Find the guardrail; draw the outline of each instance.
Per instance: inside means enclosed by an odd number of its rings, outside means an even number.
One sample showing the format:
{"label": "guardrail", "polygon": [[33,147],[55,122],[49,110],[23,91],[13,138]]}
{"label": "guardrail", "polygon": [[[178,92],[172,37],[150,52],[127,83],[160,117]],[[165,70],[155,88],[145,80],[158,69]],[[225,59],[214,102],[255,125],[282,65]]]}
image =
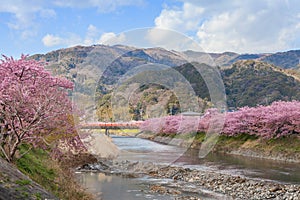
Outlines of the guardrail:
{"label": "guardrail", "polygon": [[119,129],[123,128],[130,129],[138,129],[139,127],[143,122],[144,121],[136,121],[132,122],[96,122],[83,124],[81,125],[81,129]]}

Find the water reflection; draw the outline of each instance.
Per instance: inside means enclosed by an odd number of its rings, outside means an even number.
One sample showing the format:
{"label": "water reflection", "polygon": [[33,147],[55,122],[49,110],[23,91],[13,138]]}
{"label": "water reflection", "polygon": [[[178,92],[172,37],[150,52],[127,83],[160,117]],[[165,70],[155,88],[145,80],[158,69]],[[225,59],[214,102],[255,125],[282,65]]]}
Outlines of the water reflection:
{"label": "water reflection", "polygon": [[98,181],[103,182],[112,182],[112,176],[108,176],[103,173],[99,173],[97,174],[98,178]]}
{"label": "water reflection", "polygon": [[[178,147],[159,144],[154,142],[138,138],[122,137],[113,137],[113,142],[120,148],[121,152],[120,156],[117,158],[120,160],[143,161],[149,161],[160,164],[165,163],[175,165],[183,165],[192,168],[211,171],[219,171],[236,175],[248,176],[253,178],[266,179],[289,183],[295,183],[300,184],[300,171],[298,164],[288,163],[256,158],[229,155],[212,153],[203,159],[198,158],[198,150],[188,150]],[[77,177],[82,185],[87,188],[91,193],[95,194],[98,199],[107,200],[114,200],[118,199],[127,200],[136,200],[153,199],[164,200],[173,199],[175,198],[162,195],[144,192],[148,189],[150,183],[154,183],[160,180],[152,180],[148,177],[138,178],[129,178],[112,175],[106,175],[102,173],[80,173]],[[201,196],[202,199],[215,199],[205,196]]]}
{"label": "water reflection", "polygon": [[129,137],[113,137],[113,141],[118,147],[121,151],[118,159],[121,160],[142,161],[147,162],[152,162],[164,164],[171,164],[175,162],[179,157],[183,155],[186,150],[185,148],[179,148],[179,147],[160,144],[155,142],[139,138]]}
{"label": "water reflection", "polygon": [[293,183],[300,184],[300,168],[298,164],[294,163],[287,163],[279,161],[249,157],[247,157],[215,153],[211,153],[203,159],[199,159],[197,150],[186,149],[173,146],[165,145],[150,141],[138,138],[131,138],[113,137],[113,141],[122,151],[118,159],[123,160],[146,161],[169,164],[184,165],[192,168],[196,168],[204,170],[218,171],[222,171],[222,173],[227,173],[261,179],[266,179],[288,183]]}
{"label": "water reflection", "polygon": [[193,168],[196,168],[200,166],[208,166],[214,170],[219,170],[224,173],[237,174],[254,178],[265,179],[288,183],[293,183],[300,184],[300,169],[298,164],[259,158],[247,157],[235,155],[231,155],[216,153],[210,153],[207,157],[203,159],[199,159],[197,156],[198,152],[197,150],[189,150],[175,162],[178,164],[188,165]]}
{"label": "water reflection", "polygon": [[147,182],[144,180],[132,178],[128,178],[112,175],[106,175],[102,173],[80,173],[76,175],[80,184],[84,187],[90,192],[95,195],[96,199],[109,200],[119,200],[117,199],[126,200],[142,200],[149,199],[166,200],[170,200],[174,198],[166,196],[157,194],[147,193],[143,192],[147,189]]}

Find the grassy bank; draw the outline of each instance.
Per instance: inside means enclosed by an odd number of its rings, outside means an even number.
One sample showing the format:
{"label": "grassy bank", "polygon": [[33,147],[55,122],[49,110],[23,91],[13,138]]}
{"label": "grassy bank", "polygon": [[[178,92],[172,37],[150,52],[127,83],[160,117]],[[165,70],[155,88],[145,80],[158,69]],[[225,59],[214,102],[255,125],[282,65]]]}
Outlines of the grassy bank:
{"label": "grassy bank", "polygon": [[62,165],[50,158],[48,153],[44,150],[40,149],[32,149],[28,151],[29,146],[27,145],[22,145],[20,149],[20,155],[27,151],[29,152],[20,158],[15,161],[15,165],[17,166],[19,170],[30,177],[30,178],[61,199],[83,200],[92,199],[94,198],[83,189],[82,189],[75,180],[73,174],[68,167]]}
{"label": "grassy bank", "polygon": [[242,155],[255,157],[259,157],[269,159],[286,161],[295,162],[300,162],[300,137],[297,135],[293,135],[277,138],[268,139],[262,138],[257,137],[245,134],[242,134],[235,137],[225,136],[220,136],[218,142],[216,146],[216,151],[221,151],[226,153]]}
{"label": "grassy bank", "polygon": [[[121,136],[133,136],[137,135],[140,131],[139,129],[110,129],[109,132],[109,134]],[[105,133],[105,129],[101,129],[100,132]]]}
{"label": "grassy bank", "polygon": [[249,148],[253,149],[253,148],[264,151],[286,152],[287,153],[300,153],[300,140],[299,136],[293,135],[294,136],[289,136],[278,138],[267,139],[261,138],[255,136],[244,134],[242,134],[235,137],[233,135],[232,137],[228,136],[220,136],[218,142],[218,148],[222,150],[222,147],[229,147],[230,149],[239,148]]}

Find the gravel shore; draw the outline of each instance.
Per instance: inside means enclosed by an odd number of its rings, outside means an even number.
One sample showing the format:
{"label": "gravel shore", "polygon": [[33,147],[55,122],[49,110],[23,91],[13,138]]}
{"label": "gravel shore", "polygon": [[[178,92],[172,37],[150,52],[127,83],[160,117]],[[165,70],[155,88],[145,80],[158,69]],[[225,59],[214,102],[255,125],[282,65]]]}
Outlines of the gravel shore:
{"label": "gravel shore", "polygon": [[164,194],[178,200],[188,199],[192,200],[205,199],[251,199],[255,200],[262,199],[287,200],[300,200],[300,184],[294,185],[290,184],[286,184],[269,181],[254,179],[227,174],[222,174],[217,172],[186,168],[186,167],[163,165],[154,164],[149,162],[139,162],[103,160],[93,164],[87,164],[79,168],[80,171],[91,171],[118,174],[121,176],[132,177],[138,177],[145,176],[156,179],[167,180],[162,183],[149,184],[149,192],[152,192]]}

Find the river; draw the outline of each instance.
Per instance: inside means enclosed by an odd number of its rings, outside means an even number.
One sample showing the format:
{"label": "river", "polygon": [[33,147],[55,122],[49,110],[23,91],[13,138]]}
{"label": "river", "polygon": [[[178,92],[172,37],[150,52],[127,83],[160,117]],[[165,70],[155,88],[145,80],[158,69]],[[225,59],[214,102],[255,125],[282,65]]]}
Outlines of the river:
{"label": "river", "polygon": [[[186,166],[186,167],[210,171],[217,171],[223,173],[227,173],[242,176],[250,177],[256,179],[270,180],[278,182],[287,183],[300,184],[300,170],[298,164],[281,162],[277,161],[256,158],[219,154],[213,153],[202,159],[198,159],[198,151],[194,150],[188,150],[179,147],[161,144],[151,141],[139,138],[112,136],[114,142],[119,148],[121,152],[117,160],[142,161],[163,164]],[[78,176],[81,184],[93,193],[105,200],[110,200],[121,199],[125,200],[146,199],[171,199],[163,195],[144,192],[149,182],[160,182],[166,180],[156,180],[148,177],[136,178],[126,178],[114,175],[106,175],[102,173],[80,173]],[[218,199],[212,197],[208,192],[204,192],[201,199]]]}

